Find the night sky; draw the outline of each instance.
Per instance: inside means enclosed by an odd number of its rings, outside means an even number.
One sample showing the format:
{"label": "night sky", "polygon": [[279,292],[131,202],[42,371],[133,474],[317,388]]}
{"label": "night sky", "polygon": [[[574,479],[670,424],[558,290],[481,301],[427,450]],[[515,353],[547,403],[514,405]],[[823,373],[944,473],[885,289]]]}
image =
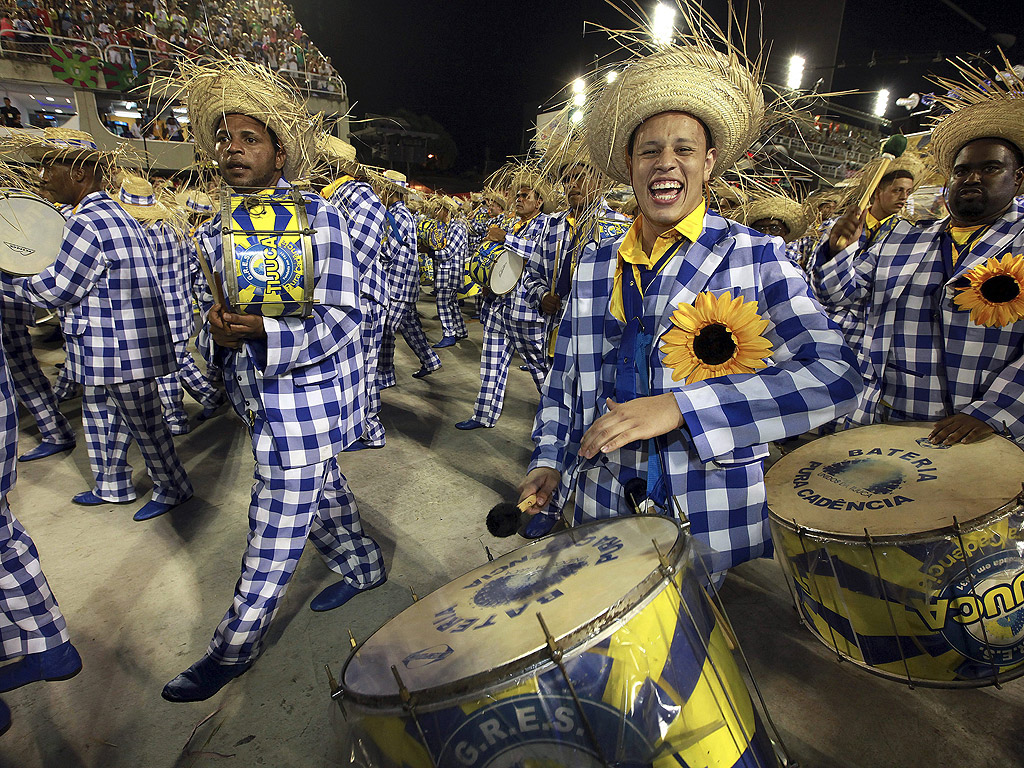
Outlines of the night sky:
{"label": "night sky", "polygon": [[[422,0],[290,0],[302,25],[347,82],[355,117],[401,109],[428,114],[447,128],[460,150],[455,172],[479,169],[488,153],[492,163],[521,150],[526,127],[543,103],[592,65],[595,55],[603,56],[615,50],[603,33],[590,29],[584,37],[584,20],[614,27],[627,26],[621,13],[602,0],[526,0],[510,3]],[[847,0],[838,36],[837,64],[831,86],[834,90],[890,88],[895,99],[912,91],[933,90],[922,78],[928,71],[949,73],[949,66],[931,61],[936,55],[994,50],[993,40],[938,0]],[[825,58],[837,35],[838,0],[764,0],[764,26],[772,49],[770,73],[778,77],[790,54],[810,48],[805,88],[818,77],[830,74],[815,57]],[[978,21],[995,31],[1017,35],[1020,41],[1007,51],[1012,63],[1024,63],[1024,3],[1020,0],[956,0]],[[869,111],[874,97],[865,95],[848,99],[850,106]],[[826,5],[835,9],[831,19],[813,14],[812,10]],[[905,120],[906,111],[893,105],[886,116]],[[712,11],[724,7],[724,2],[709,2]]]}

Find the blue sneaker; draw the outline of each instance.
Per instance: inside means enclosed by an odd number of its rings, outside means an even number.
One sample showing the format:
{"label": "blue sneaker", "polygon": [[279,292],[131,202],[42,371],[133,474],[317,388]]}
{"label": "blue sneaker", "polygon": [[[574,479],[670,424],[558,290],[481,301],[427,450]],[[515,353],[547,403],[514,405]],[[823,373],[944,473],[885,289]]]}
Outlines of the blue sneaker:
{"label": "blue sneaker", "polygon": [[474,419],[470,419],[468,420],[462,421],[455,424],[455,427],[460,430],[466,431],[481,428],[493,428]]}
{"label": "blue sneaker", "polygon": [[455,345],[459,341],[459,337],[451,336],[444,336],[441,340],[432,346],[432,348],[437,349],[450,347]]}
{"label": "blue sneaker", "polygon": [[82,659],[72,644],[67,641],[56,647],[42,652],[28,654],[12,663],[0,668],[0,693],[14,690],[27,684],[40,681],[53,681],[70,679],[82,670]]}
{"label": "blue sneaker", "polygon": [[245,673],[252,665],[254,661],[232,664],[221,664],[209,656],[205,656],[164,686],[161,694],[164,699],[173,702],[194,702],[208,699],[217,693],[224,685]]}
{"label": "blue sneaker", "polygon": [[387,579],[386,575],[377,582],[364,588],[353,587],[349,582],[341,581],[329,586],[316,595],[310,603],[311,610],[318,612],[328,611],[343,605],[358,594],[369,591],[384,584]]}
{"label": "blue sneaker", "polygon": [[76,447],[76,443],[72,442],[63,444],[57,444],[44,441],[34,448],[21,455],[18,459],[19,462],[29,462],[72,450]]}
{"label": "blue sneaker", "polygon": [[133,515],[133,520],[137,522],[146,521],[160,516],[168,512],[178,506],[190,500],[192,495],[178,502],[169,503],[151,500],[148,502]]}
{"label": "blue sneaker", "polygon": [[97,506],[109,504],[126,504],[133,503],[135,499],[120,501],[111,501],[103,499],[97,495],[92,491],[85,491],[75,495],[72,499],[72,502],[78,505],[87,506]]}

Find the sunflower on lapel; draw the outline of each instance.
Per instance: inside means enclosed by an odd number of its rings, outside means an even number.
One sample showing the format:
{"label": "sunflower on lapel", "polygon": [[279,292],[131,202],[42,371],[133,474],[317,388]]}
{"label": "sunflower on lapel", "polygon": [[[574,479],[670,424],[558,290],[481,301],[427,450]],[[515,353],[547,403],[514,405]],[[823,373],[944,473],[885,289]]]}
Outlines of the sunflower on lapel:
{"label": "sunflower on lapel", "polygon": [[1008,253],[1000,259],[993,257],[968,272],[957,282],[968,281],[967,285],[953,285],[960,292],[953,297],[958,308],[970,311],[971,320],[977,325],[988,327],[1002,327],[1024,318],[1024,254],[1013,256]]}
{"label": "sunflower on lapel", "polygon": [[769,322],[757,313],[757,303],[739,296],[734,299],[729,291],[717,297],[708,291],[697,296],[694,304],[681,303],[671,316],[672,327],[661,336],[661,348],[664,364],[673,370],[672,380],[691,384],[724,375],[750,373],[767,366],[766,358],[772,355],[771,342],[762,336]]}

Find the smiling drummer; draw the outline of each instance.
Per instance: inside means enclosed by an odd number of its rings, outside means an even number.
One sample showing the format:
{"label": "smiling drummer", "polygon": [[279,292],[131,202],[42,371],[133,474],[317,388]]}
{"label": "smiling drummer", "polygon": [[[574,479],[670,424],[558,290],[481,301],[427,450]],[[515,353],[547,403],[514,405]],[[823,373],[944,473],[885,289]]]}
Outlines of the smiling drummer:
{"label": "smiling drummer", "polygon": [[669,46],[632,63],[599,94],[583,120],[591,158],[610,178],[632,185],[641,211],[626,235],[607,241],[581,259],[559,332],[553,364],[544,388],[534,430],[535,449],[529,472],[520,487],[522,499],[536,493],[532,514],[575,493],[574,523],[626,514],[639,507],[690,520],[692,534],[711,550],[710,571],[720,574],[739,562],[770,553],[762,464],[769,442],[800,434],[853,408],[862,385],[852,355],[813,299],[798,268],[785,256],[781,243],[709,211],[702,193],[708,180],[730,168],[760,132],[765,111],[760,85],[735,52],[725,56],[702,38],[684,46]]}
{"label": "smiling drummer", "polygon": [[[385,581],[382,554],[376,543],[363,533],[354,498],[334,456],[361,435],[364,398],[361,369],[359,272],[340,212],[315,194],[303,193],[313,249],[315,301],[309,317],[242,314],[216,302],[208,287],[201,299],[205,325],[197,343],[207,358],[222,365],[229,400],[249,428],[256,468],[249,512],[249,533],[241,572],[231,604],[202,659],[164,686],[163,698],[176,702],[205,700],[252,665],[309,537],[330,569],[344,577],[313,598],[312,610],[328,610]],[[198,150],[217,161],[224,182],[235,194],[266,195],[289,188],[305,171],[314,143],[310,116],[271,73],[244,61],[207,67],[184,65],[183,84]],[[216,283],[234,265],[224,263],[220,214],[196,231],[201,251],[211,260]]]}
{"label": "smiling drummer", "polygon": [[[863,342],[866,386],[861,403],[849,420],[857,424],[913,420],[935,421],[931,440],[947,444],[975,442],[996,431],[1024,441],[1024,207],[1015,197],[1024,182],[1024,101],[1021,81],[1013,75],[987,76],[974,67],[963,72],[966,82],[942,81],[942,89],[954,95],[940,99],[949,112],[934,129],[929,146],[947,182],[945,196],[950,215],[940,220],[914,224],[900,220],[864,249],[859,239],[869,211],[848,210],[834,225],[828,242],[819,249],[811,269],[816,292],[828,310],[863,306],[867,324]],[[841,236],[852,245],[838,248]]]}

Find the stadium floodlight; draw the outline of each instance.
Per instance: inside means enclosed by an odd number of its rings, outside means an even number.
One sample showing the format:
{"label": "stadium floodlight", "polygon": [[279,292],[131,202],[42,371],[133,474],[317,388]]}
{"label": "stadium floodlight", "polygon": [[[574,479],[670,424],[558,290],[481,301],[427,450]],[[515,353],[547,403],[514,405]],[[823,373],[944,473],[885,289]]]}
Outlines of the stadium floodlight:
{"label": "stadium floodlight", "polygon": [[805,65],[805,58],[799,55],[794,55],[790,57],[787,79],[787,87],[793,90],[799,89],[801,84]]}
{"label": "stadium floodlight", "polygon": [[885,114],[890,96],[890,91],[887,89],[881,89],[877,94],[875,103],[872,111],[875,116],[883,117]]}
{"label": "stadium floodlight", "polygon": [[665,3],[659,2],[655,7],[652,20],[651,31],[653,41],[657,44],[662,45],[666,45],[670,44],[674,35],[674,22],[676,13],[676,9]]}

